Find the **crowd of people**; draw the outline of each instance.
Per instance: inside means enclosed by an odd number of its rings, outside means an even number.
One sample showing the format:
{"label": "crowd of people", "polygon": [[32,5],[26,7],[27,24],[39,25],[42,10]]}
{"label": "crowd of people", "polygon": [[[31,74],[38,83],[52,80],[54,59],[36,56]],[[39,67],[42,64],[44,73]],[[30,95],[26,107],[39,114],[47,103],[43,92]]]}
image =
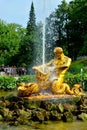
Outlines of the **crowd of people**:
{"label": "crowd of people", "polygon": [[11,66],[7,65],[9,66],[1,65],[0,68],[0,75],[5,75],[17,77],[16,76],[26,75],[26,68],[25,67],[21,67]]}

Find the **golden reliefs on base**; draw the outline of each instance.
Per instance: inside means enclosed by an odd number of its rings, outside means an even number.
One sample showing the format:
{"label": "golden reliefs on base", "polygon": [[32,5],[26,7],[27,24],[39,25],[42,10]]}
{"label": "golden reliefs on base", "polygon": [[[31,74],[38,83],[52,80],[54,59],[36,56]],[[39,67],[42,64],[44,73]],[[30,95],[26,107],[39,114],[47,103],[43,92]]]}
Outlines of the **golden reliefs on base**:
{"label": "golden reliefs on base", "polygon": [[71,64],[71,58],[68,57],[64,55],[63,50],[61,47],[56,47],[54,50],[54,52],[55,58],[53,59],[49,62],[43,65],[33,67],[32,69],[35,70],[36,74],[37,83],[29,83],[24,86],[20,85],[19,86],[18,88],[19,94],[20,95],[22,96],[23,93],[25,93],[24,96],[29,96],[34,93],[39,93],[44,90],[46,91],[47,90],[52,93],[55,94],[66,94],[64,93],[71,95],[82,95],[82,91],[81,86],[80,84],[75,84],[72,88],[71,90],[68,84],[64,82],[64,75],[69,68]]}

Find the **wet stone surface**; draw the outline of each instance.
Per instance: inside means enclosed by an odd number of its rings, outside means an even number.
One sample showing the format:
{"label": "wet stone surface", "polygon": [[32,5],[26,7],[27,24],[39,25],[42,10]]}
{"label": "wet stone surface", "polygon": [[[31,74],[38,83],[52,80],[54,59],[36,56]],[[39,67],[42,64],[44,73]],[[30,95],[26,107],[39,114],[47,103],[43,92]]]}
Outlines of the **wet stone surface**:
{"label": "wet stone surface", "polygon": [[83,121],[87,120],[87,96],[85,95],[80,97],[76,97],[56,98],[52,98],[32,100],[26,99],[22,97],[15,96],[13,95],[6,97],[1,97],[0,100],[0,121],[6,122],[11,125],[16,125],[23,124],[21,125],[27,124],[31,121],[35,121],[42,122],[50,120],[53,121],[55,120],[56,122],[57,120],[60,121],[69,122],[77,120],[83,120]]}

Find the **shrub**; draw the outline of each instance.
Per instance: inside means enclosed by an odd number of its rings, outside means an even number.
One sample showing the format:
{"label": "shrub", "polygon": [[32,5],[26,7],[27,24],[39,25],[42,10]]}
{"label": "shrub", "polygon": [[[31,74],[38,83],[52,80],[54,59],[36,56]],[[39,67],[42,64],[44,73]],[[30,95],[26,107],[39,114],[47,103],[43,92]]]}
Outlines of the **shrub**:
{"label": "shrub", "polygon": [[86,90],[87,90],[87,74],[86,73],[80,74],[82,73],[74,74],[67,72],[65,75],[65,82],[69,84],[71,88],[74,84],[82,84],[83,89]]}
{"label": "shrub", "polygon": [[10,90],[16,87],[16,79],[15,78],[11,76],[5,76],[7,75],[3,76],[0,76],[0,89],[9,90],[10,88]]}
{"label": "shrub", "polygon": [[27,83],[31,82],[35,82],[36,81],[35,76],[36,75],[22,75],[24,76],[20,76],[17,81],[17,83],[23,82]]}
{"label": "shrub", "polygon": [[81,72],[81,68],[84,68],[84,65],[82,63],[78,64],[74,62],[73,62],[70,67],[69,70],[70,73],[76,74]]}
{"label": "shrub", "polygon": [[[83,86],[85,91],[86,89],[87,91],[87,74],[86,73],[80,74],[82,73],[74,74],[73,74],[69,72],[68,71],[65,75],[65,82],[69,84],[71,88],[74,84],[82,84],[82,88]],[[20,76],[17,81],[17,83],[25,82],[26,83],[32,82],[36,82],[36,80],[35,75],[23,75],[25,76]],[[84,82],[84,86],[83,85]]]}
{"label": "shrub", "polygon": [[68,73],[66,74],[65,75],[65,82],[66,82],[71,86],[74,84],[80,84],[82,82],[82,78],[81,74],[76,74]]}

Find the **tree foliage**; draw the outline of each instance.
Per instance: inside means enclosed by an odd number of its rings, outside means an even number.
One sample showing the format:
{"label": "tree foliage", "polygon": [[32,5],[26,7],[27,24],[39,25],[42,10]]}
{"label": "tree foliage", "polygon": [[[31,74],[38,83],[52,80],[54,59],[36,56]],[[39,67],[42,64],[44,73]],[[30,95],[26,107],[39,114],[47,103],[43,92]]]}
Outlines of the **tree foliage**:
{"label": "tree foliage", "polygon": [[[87,1],[85,0],[77,0],[71,1],[68,5],[65,0],[63,0],[59,6],[58,4],[58,6],[54,12],[54,16],[53,13],[48,17],[47,22],[47,32],[46,32],[48,35],[46,38],[47,45],[49,42],[49,46],[54,46],[52,47],[59,46],[63,47],[64,50],[66,54],[70,56],[73,60],[77,59],[77,57],[83,55],[87,55],[87,52],[85,48],[87,47],[87,24],[86,26],[87,20]],[[49,39],[48,37],[49,36]]]}
{"label": "tree foliage", "polygon": [[[60,5],[58,5],[57,9],[52,13],[51,14],[47,19],[46,34],[46,45],[47,47],[45,48],[49,48],[48,51],[49,53],[48,52],[48,57],[50,57],[50,59],[54,56],[49,54],[54,54],[53,53],[53,49],[55,46],[59,46],[63,47],[63,48],[65,52],[67,48],[67,44],[66,40],[67,36],[67,32],[65,28],[65,26],[68,20],[67,19],[67,13],[68,5],[65,0],[63,0]],[[52,53],[50,52],[51,50],[52,52]]]}
{"label": "tree foliage", "polygon": [[[75,60],[80,54],[81,56],[81,51],[85,44],[85,37],[87,33],[87,24],[86,26],[87,20],[87,1],[85,0],[76,0],[74,1],[69,3],[69,12],[68,17],[69,15],[69,21],[67,25],[68,32],[69,36],[69,41],[70,45],[69,48],[71,48],[69,53],[71,53],[73,57],[71,57]],[[84,54],[84,50],[82,53]]]}
{"label": "tree foliage", "polygon": [[18,53],[19,49],[19,47],[22,35],[23,35],[23,31],[24,31],[22,27],[20,25],[12,23],[8,24],[1,20],[0,21],[0,53],[1,57],[0,60],[0,64],[5,64],[9,63],[9,60],[7,60],[12,58],[10,57],[12,57]]}
{"label": "tree foliage", "polygon": [[[48,18],[46,18],[46,30],[45,34],[46,38],[45,40],[46,54],[45,52],[46,58],[46,62],[53,58],[53,51],[54,47],[59,46],[60,46],[64,49],[64,53],[70,57],[74,60],[78,57],[81,56],[87,55],[87,24],[87,0],[74,0],[67,3],[66,0],[62,0],[61,2],[54,11],[54,12],[51,13]],[[33,1],[29,12],[29,17],[26,28],[24,28],[20,25],[19,24],[11,23],[7,24],[5,21],[1,20],[0,21],[0,65],[3,64],[8,65],[6,64],[12,65],[16,65],[20,66],[24,63],[28,66],[42,64],[42,35],[43,37],[42,30],[43,25],[40,21],[40,23],[36,23],[36,20],[34,6]]]}
{"label": "tree foliage", "polygon": [[29,35],[32,35],[36,29],[36,21],[35,14],[34,5],[32,1],[31,8],[29,14],[29,19],[27,25],[27,33],[25,34]]}
{"label": "tree foliage", "polygon": [[20,51],[20,57],[19,55],[20,59],[20,64],[22,63],[26,63],[27,66],[31,66],[37,62],[38,55],[40,51],[39,51],[41,47],[41,36],[42,38],[41,29],[41,25],[37,24],[39,25],[36,25],[36,21],[34,7],[33,3],[32,1],[31,8],[29,14],[29,18],[26,29],[26,33],[24,37],[21,42]]}

